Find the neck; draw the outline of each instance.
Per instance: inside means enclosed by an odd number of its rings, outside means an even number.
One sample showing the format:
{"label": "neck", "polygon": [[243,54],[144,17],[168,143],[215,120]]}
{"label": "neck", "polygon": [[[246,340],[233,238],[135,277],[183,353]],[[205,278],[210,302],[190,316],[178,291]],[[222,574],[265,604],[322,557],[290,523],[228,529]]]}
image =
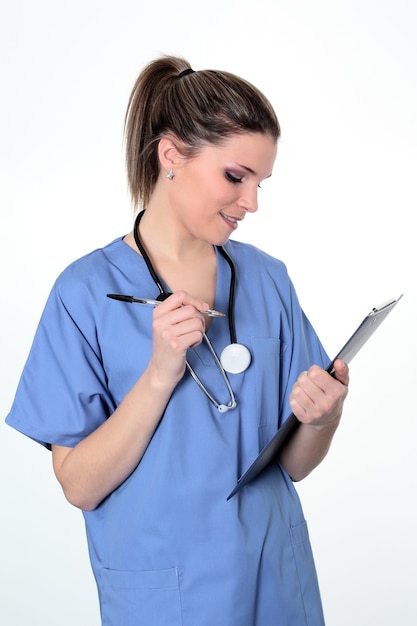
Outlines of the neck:
{"label": "neck", "polygon": [[[140,251],[148,267],[148,270],[161,293],[165,291],[164,282],[169,292],[183,290],[205,301],[213,308],[215,299],[217,275],[217,260],[215,250],[211,244],[197,240],[195,245],[189,244],[186,253],[178,246],[178,242],[185,241],[178,236],[174,238],[166,227],[165,222],[163,228],[159,229],[159,225],[152,224],[152,220],[144,221],[148,214],[144,211],[135,222],[136,236],[130,235],[135,242],[135,249]],[[211,321],[206,319],[206,325]]]}
{"label": "neck", "polygon": [[213,246],[208,242],[198,239],[192,237],[189,232],[182,228],[172,212],[161,213],[148,208],[143,212],[138,229],[140,238],[148,253],[153,257],[180,264],[192,263],[196,259],[200,260],[205,257],[213,255]]}

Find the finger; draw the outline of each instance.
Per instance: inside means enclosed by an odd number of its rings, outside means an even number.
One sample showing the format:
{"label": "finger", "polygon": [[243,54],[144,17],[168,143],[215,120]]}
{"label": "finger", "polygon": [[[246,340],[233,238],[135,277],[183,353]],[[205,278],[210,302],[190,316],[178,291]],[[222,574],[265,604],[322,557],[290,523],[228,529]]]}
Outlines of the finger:
{"label": "finger", "polygon": [[334,363],[334,369],[335,377],[338,381],[347,386],[349,383],[349,370],[348,366],[344,361],[340,359],[336,359]]}
{"label": "finger", "polygon": [[196,307],[189,305],[185,305],[167,312],[161,315],[155,309],[153,319],[153,333],[169,333],[169,337],[185,335],[190,332],[197,330],[204,334],[205,330],[205,319],[203,315],[194,308]]}
{"label": "finger", "polygon": [[197,312],[204,311],[210,308],[208,303],[203,300],[196,298],[187,292],[183,290],[179,290],[172,294],[161,303],[156,309],[159,309],[158,314],[163,314],[168,311],[182,308],[188,305],[193,307]]}
{"label": "finger", "polygon": [[313,403],[312,399],[306,391],[308,376],[307,372],[302,372],[294,385],[289,398],[289,404],[294,414],[302,421],[307,418],[307,414],[309,409]]}
{"label": "finger", "polygon": [[171,351],[176,354],[183,354],[190,347],[194,347],[200,344],[203,338],[205,330],[204,319],[201,314],[196,314],[193,308],[194,313],[193,317],[184,317],[184,311],[175,310],[162,317],[154,319],[153,326],[153,331],[156,341],[160,341]]}
{"label": "finger", "polygon": [[342,396],[345,397],[345,392],[341,393],[341,384],[337,381],[321,368],[317,366],[312,366],[308,372],[303,372],[299,377],[293,388],[290,398],[290,405],[294,413],[300,418],[300,415],[296,413],[301,411],[301,417],[311,420],[322,417],[333,412],[335,406],[339,403]]}

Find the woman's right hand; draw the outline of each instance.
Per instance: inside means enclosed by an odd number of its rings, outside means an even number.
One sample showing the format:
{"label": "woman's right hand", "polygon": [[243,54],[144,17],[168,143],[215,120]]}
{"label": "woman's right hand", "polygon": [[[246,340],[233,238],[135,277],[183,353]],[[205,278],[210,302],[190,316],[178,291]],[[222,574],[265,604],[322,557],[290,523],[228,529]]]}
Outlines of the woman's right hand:
{"label": "woman's right hand", "polygon": [[184,291],[177,291],[171,295],[159,305],[155,307],[153,314],[153,349],[148,368],[161,383],[175,386],[181,379],[184,373],[186,365],[186,354],[188,349],[195,347],[201,343],[205,330],[205,318],[201,311],[207,310],[210,306],[205,302],[196,298]]}

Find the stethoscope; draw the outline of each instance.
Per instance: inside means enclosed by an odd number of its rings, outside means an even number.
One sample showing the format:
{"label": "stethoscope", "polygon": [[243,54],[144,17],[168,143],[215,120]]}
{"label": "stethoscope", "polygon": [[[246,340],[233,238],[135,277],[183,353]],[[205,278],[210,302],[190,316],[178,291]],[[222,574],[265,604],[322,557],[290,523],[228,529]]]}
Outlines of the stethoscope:
{"label": "stethoscope", "polygon": [[[220,412],[226,412],[236,407],[237,405],[233,390],[227,377],[226,372],[233,374],[242,373],[248,368],[251,360],[251,354],[247,347],[237,342],[236,331],[234,321],[234,310],[236,275],[235,267],[232,259],[225,249],[221,246],[216,246],[221,255],[225,258],[230,268],[231,274],[228,309],[228,319],[230,338],[230,344],[224,348],[219,359],[206,333],[204,333],[203,338],[224,380],[230,396],[230,400],[228,404],[219,403],[208,391],[187,361],[186,364],[187,369],[198,386],[217,409]],[[150,275],[158,288],[160,293],[156,300],[161,302],[172,294],[165,289],[162,281],[156,272],[144,247],[140,239],[139,232],[139,223],[145,211],[141,211],[136,218],[133,231],[135,242],[145,262]]]}

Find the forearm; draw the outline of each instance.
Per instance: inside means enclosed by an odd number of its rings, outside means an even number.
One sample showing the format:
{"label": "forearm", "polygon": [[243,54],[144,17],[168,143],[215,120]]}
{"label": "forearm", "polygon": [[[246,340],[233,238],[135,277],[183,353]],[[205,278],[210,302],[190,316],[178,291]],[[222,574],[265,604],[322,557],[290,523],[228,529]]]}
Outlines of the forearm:
{"label": "forearm", "polygon": [[208,304],[179,290],[154,309],[152,330],[153,338],[153,350],[147,369],[125,397],[115,412],[97,429],[72,449],[53,445],[54,470],[68,500],[76,506],[85,510],[93,509],[134,471],[141,459],[158,425],[173,391],[185,372],[187,350],[201,343],[205,328],[205,317],[199,312],[208,309]]}
{"label": "forearm", "polygon": [[334,376],[314,364],[307,372],[300,374],[292,390],[289,400],[290,406],[294,414],[299,420],[301,424],[286,445],[279,458],[280,462],[294,481],[302,480],[323,460],[327,453],[336,430],[340,422],[342,414],[344,402],[348,392],[349,372],[347,365],[339,359],[335,359],[334,366]]}
{"label": "forearm", "polygon": [[112,415],[97,429],[73,448],[53,448],[54,460],[54,470],[68,500],[76,506],[85,510],[92,510],[108,495],[126,479],[138,465],[157,427],[173,389],[161,384],[147,370],[126,396]]}
{"label": "forearm", "polygon": [[333,438],[340,421],[340,416],[330,423],[325,426],[317,426],[309,424],[300,424],[296,431],[283,450],[280,456],[279,461],[293,480],[298,481],[303,479],[320,464],[327,454]]}

